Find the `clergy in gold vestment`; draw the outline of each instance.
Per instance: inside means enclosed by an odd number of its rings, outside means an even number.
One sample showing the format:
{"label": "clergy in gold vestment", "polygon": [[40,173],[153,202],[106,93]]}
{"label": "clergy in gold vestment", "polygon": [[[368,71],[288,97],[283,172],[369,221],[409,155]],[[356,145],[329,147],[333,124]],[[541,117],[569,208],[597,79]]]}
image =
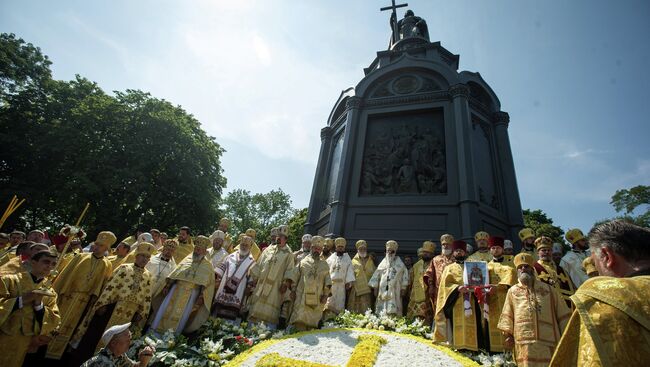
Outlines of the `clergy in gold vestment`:
{"label": "clergy in gold vestment", "polygon": [[488,262],[493,258],[489,251],[488,239],[490,237],[488,233],[483,231],[480,231],[475,234],[475,242],[477,247],[477,251],[472,254],[468,256],[467,261],[483,261]]}
{"label": "clergy in gold vestment", "polygon": [[33,352],[40,346],[47,343],[60,323],[58,308],[56,304],[56,293],[52,296],[44,296],[33,292],[56,265],[56,255],[48,250],[44,250],[33,255],[29,272],[21,272],[16,274],[0,276],[0,366],[7,367],[20,367],[29,349]]}
{"label": "clergy in gold vestment", "polygon": [[492,286],[489,292],[487,306],[488,316],[487,321],[484,317],[489,334],[489,351],[495,353],[504,351],[504,338],[503,334],[498,328],[498,324],[505,302],[508,289],[516,283],[516,273],[515,268],[506,264],[503,254],[504,239],[496,236],[491,236],[488,241],[493,258],[488,264],[489,282]]}
{"label": "clergy in gold vestment", "polygon": [[[513,259],[517,269],[519,282],[508,290],[507,296],[499,322],[498,327],[504,334],[505,347],[510,350],[514,344],[514,356],[518,366],[533,367],[540,367],[548,365],[554,350],[566,325],[570,311],[556,290],[552,287],[536,279],[533,258],[528,254],[520,253]],[[576,366],[568,363],[562,365],[571,366]]]}
{"label": "clergy in gold vestment", "polygon": [[530,254],[533,258],[535,262],[538,260],[538,256],[535,247],[534,243],[535,239],[535,235],[533,230],[529,228],[524,228],[519,231],[518,235],[522,243],[522,247],[520,253]]}
{"label": "clergy in gold vestment", "polygon": [[145,242],[139,244],[134,263],[122,264],[112,274],[102,292],[92,308],[87,314],[84,320],[73,336],[71,343],[75,350],[74,357],[80,363],[90,358],[96,350],[105,346],[100,341],[102,334],[112,326],[132,323],[132,328],[137,328],[138,323],[145,320],[149,312],[151,300],[151,290],[152,284],[151,275],[145,268],[155,248],[153,244]]}
{"label": "clergy in gold vestment", "polygon": [[576,308],[552,359],[551,366],[646,366],[650,358],[650,229],[616,220],[596,226],[589,234],[589,243],[594,264],[601,275],[587,280],[578,289],[572,298]]}
{"label": "clergy in gold vestment", "polygon": [[176,249],[173,257],[176,263],[179,264],[190,254],[193,252],[194,246],[189,227],[184,226],[180,228],[177,239],[178,245]]}
{"label": "clergy in gold vestment", "polygon": [[178,244],[175,239],[165,240],[160,252],[152,257],[145,267],[151,275],[152,279],[152,297],[157,297],[166,284],[167,276],[175,269],[177,265],[173,259],[173,255]]}
{"label": "clergy in gold vestment", "polygon": [[211,247],[207,250],[206,257],[211,263],[214,270],[218,269],[221,264],[229,254],[223,247],[225,237],[225,233],[220,230],[216,230],[211,234],[209,238],[211,243]]}
{"label": "clergy in gold vestment", "polygon": [[167,284],[163,289],[162,293],[165,297],[150,327],[157,333],[164,333],[171,328],[177,336],[181,333],[189,333],[197,330],[206,321],[209,316],[215,289],[215,275],[212,264],[204,257],[211,242],[204,236],[197,236],[194,242],[194,247],[192,255],[185,258],[168,277]]}
{"label": "clergy in gold vestment", "polygon": [[355,280],[349,294],[347,302],[347,309],[352,312],[359,313],[364,313],[369,309],[374,309],[372,289],[369,287],[368,283],[373,274],[376,269],[374,262],[368,255],[367,248],[367,244],[365,240],[358,240],[355,245],[357,253],[352,260],[352,264],[355,276]]}
{"label": "clergy in gold vestment", "polygon": [[308,234],[304,234],[301,239],[301,248],[293,252],[294,261],[297,267],[302,259],[311,254],[312,235]]}
{"label": "clergy in gold vestment", "polygon": [[425,241],[418,252],[421,256],[421,259],[415,263],[409,271],[410,291],[410,295],[407,310],[407,318],[418,318],[425,321],[425,325],[431,325],[433,317],[433,309],[428,297],[424,274],[429,267],[431,261],[435,250],[435,244],[431,241]]}
{"label": "clergy in gold vestment", "polygon": [[249,321],[254,322],[264,322],[272,328],[277,327],[280,320],[280,312],[285,293],[289,290],[291,285],[294,267],[294,258],[291,250],[286,243],[288,232],[288,226],[282,225],[279,231],[279,243],[268,247],[261,255],[259,259],[258,264],[251,273],[253,279],[256,284],[255,289],[249,303]]}
{"label": "clergy in gold vestment", "polygon": [[434,329],[433,338],[434,342],[441,343],[445,342],[457,349],[465,349],[476,351],[481,347],[483,349],[487,347],[482,333],[481,311],[473,293],[470,293],[470,289],[464,286],[463,275],[464,263],[466,256],[466,242],[457,239],[452,245],[452,252],[455,262],[446,266],[441,277],[436,306],[436,313],[434,317]]}
{"label": "clergy in gold vestment", "polygon": [[[138,248],[141,243],[151,243],[152,245],[153,240],[153,236],[148,232],[144,232],[137,236],[136,242],[130,245],[130,250],[127,256],[121,261],[117,263],[118,266],[125,263],[134,263],[135,259]],[[158,252],[154,249],[154,255]],[[113,264],[110,257],[109,256],[109,260]],[[114,266],[113,269],[117,269]]]}
{"label": "clergy in gold vestment", "polygon": [[324,238],[320,236],[313,236],[310,250],[311,254],[303,258],[296,267],[293,276],[293,281],[295,288],[292,292],[292,298],[294,301],[294,308],[291,316],[290,323],[300,331],[316,328],[321,320],[323,312],[323,308],[330,290],[331,283],[330,276],[330,269],[327,263],[319,258],[320,257],[324,242]]}
{"label": "clergy in gold vestment", "polygon": [[534,265],[537,275],[537,279],[555,288],[565,301],[568,307],[572,308],[573,304],[570,298],[574,292],[573,284],[569,276],[564,271],[562,267],[557,265],[553,260],[551,250],[553,245],[551,239],[542,235],[534,241],[538,252],[538,259]]}
{"label": "clergy in gold vestment", "polygon": [[[81,240],[75,238],[72,240],[70,245],[63,256],[59,258],[57,265],[57,269],[59,273],[77,256],[81,254],[73,248],[72,244]],[[67,240],[67,236],[61,235],[57,235],[52,238],[53,245],[49,247],[53,251],[59,256],[64,247]],[[50,276],[53,282],[59,274],[54,274],[56,275]]]}
{"label": "clergy in gold vestment", "polygon": [[94,252],[76,255],[71,262],[62,270],[54,281],[53,286],[58,295],[58,304],[61,316],[61,324],[58,335],[48,344],[47,358],[60,359],[66,349],[71,338],[86,312],[92,305],[99,295],[104,284],[112,272],[111,264],[103,255],[117,239],[112,232],[105,231],[99,233],[94,243]]}
{"label": "clergy in gold vestment", "polygon": [[436,256],[433,258],[423,276],[423,280],[426,285],[427,295],[432,307],[432,314],[436,315],[436,307],[438,288],[440,284],[440,280],[445,267],[454,262],[452,255],[452,246],[454,239],[452,235],[448,234],[443,234],[440,239],[441,245],[441,254]]}
{"label": "clergy in gold vestment", "polygon": [[[47,248],[47,245],[40,245],[36,248],[32,250],[32,246],[36,244],[28,240],[20,243],[16,249],[16,256],[12,258],[1,266],[0,267],[0,275],[16,274],[16,273],[28,271],[29,264],[29,260],[33,252],[37,250],[42,250]],[[45,248],[40,247],[45,246]]]}

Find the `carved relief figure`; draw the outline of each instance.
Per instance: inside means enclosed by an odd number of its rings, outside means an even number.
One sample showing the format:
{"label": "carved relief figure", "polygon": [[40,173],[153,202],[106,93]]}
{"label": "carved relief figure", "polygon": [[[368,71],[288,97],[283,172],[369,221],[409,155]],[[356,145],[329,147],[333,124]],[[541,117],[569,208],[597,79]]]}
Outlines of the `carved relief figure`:
{"label": "carved relief figure", "polygon": [[360,187],[360,195],[414,195],[423,194],[446,193],[447,187],[446,178],[446,163],[444,143],[444,133],[441,118],[436,121],[435,114],[431,112],[403,116],[383,117],[369,122],[366,145],[363,158]]}

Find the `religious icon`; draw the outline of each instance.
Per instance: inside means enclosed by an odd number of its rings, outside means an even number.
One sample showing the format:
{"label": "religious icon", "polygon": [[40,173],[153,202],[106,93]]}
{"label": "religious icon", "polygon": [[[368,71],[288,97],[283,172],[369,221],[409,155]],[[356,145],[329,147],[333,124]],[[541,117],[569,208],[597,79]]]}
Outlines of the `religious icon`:
{"label": "religious icon", "polygon": [[482,261],[478,261],[474,262],[466,261],[464,264],[464,271],[463,276],[464,284],[469,287],[480,287],[484,286],[489,285],[489,278],[488,274],[487,263]]}

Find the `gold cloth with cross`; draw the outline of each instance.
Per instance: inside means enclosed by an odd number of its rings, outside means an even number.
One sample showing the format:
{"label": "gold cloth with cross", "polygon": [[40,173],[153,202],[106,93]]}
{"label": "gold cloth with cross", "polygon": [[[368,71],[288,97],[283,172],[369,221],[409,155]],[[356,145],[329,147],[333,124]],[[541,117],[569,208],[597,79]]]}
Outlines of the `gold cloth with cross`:
{"label": "gold cloth with cross", "polygon": [[646,365],[650,359],[650,349],[647,345],[650,341],[650,275],[641,275],[628,278],[617,278],[602,276],[592,278],[583,283],[572,298],[576,306],[552,359],[550,366],[639,366]]}
{"label": "gold cloth with cross", "polygon": [[[132,322],[133,318],[137,313],[142,321],[146,320],[150,309],[151,299],[152,278],[150,273],[146,269],[137,267],[135,264],[122,264],[113,273],[93,307],[88,313],[72,339],[73,343],[80,340],[84,335],[97,310],[108,305],[115,304],[110,318],[105,328],[105,330],[113,326]],[[105,347],[100,342],[96,348]]]}

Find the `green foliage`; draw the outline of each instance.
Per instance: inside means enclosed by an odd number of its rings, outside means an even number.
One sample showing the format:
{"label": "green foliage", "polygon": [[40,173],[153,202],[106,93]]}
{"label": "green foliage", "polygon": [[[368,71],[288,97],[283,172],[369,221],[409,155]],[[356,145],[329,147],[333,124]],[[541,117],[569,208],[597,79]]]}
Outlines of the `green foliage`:
{"label": "green foliage", "polygon": [[28,89],[37,89],[51,79],[51,72],[49,66],[52,64],[46,56],[42,54],[39,48],[18,38],[13,34],[2,33],[0,36],[0,105],[6,104],[5,98]]}
{"label": "green foliage", "polygon": [[288,243],[292,245],[294,249],[299,249],[301,245],[302,240],[302,236],[304,233],[304,227],[307,218],[308,208],[305,208],[295,211],[294,215],[290,218],[288,222],[289,228],[289,232]]}
{"label": "green foliage", "polygon": [[[650,227],[650,186],[638,185],[629,189],[623,189],[617,190],[611,198],[610,204],[612,204],[617,212],[624,212],[624,214],[612,219],[618,219],[627,221],[639,225],[639,226]],[[635,215],[632,214],[636,209],[644,206],[646,208],[645,212]],[[610,220],[603,220],[595,223],[597,225]]]}
{"label": "green foliage", "polygon": [[564,237],[564,232],[560,227],[553,225],[553,220],[545,213],[540,209],[534,210],[527,209],[523,210],[524,226],[532,229],[537,236],[545,236],[551,238],[556,243],[565,244]]}
{"label": "green foliage", "polygon": [[[0,199],[9,198],[14,194],[26,198],[26,203],[8,225],[35,228],[59,227],[76,219],[87,201],[91,207],[82,225],[92,234],[100,230],[110,229],[119,236],[126,235],[140,222],[170,232],[185,224],[204,233],[211,231],[219,215],[218,204],[226,181],[222,174],[220,158],[224,150],[202,130],[199,121],[180,107],[141,91],[131,90],[108,95],[95,83],[79,76],[69,82],[52,80],[31,88],[24,88],[6,98],[6,104],[0,107],[0,144],[3,148],[0,154]],[[3,42],[1,46],[5,52],[12,49]],[[22,57],[27,60],[39,59],[34,57]]]}
{"label": "green foliage", "polygon": [[289,218],[293,215],[294,210],[291,206],[291,197],[279,188],[264,194],[258,193],[252,195],[250,191],[242,189],[237,189],[227,194],[223,201],[223,214],[231,220],[231,225],[228,230],[234,239],[239,233],[243,233],[249,228],[255,229],[257,233],[257,242],[268,241],[271,228],[288,223]]}
{"label": "green foliage", "polygon": [[611,203],[618,213],[625,209],[625,214],[630,214],[638,207],[644,205],[650,205],[650,186],[639,185],[628,189],[617,190],[615,194],[611,197]]}

